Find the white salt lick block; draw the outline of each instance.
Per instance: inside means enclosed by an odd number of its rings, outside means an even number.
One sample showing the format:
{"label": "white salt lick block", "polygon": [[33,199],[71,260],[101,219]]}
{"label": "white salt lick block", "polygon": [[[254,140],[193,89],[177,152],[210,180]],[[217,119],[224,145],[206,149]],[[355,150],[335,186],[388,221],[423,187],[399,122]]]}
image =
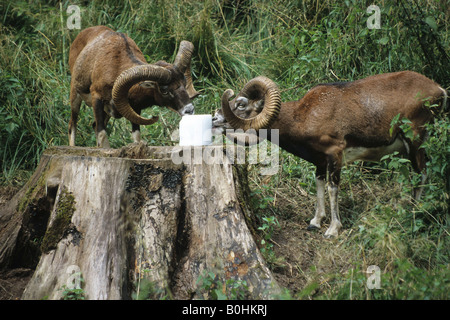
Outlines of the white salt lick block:
{"label": "white salt lick block", "polygon": [[179,131],[180,137],[179,146],[197,146],[210,145],[212,142],[212,115],[186,115],[182,117],[179,126]]}

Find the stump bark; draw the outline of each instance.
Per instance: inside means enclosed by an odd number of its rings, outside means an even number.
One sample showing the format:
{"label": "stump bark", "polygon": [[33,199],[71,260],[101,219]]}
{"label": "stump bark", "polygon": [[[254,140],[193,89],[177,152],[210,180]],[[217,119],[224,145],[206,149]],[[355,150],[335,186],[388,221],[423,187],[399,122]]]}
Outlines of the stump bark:
{"label": "stump bark", "polygon": [[[86,299],[122,299],[143,298],[204,299],[208,290],[202,283],[202,279],[212,272],[215,281],[225,293],[230,283],[245,284],[245,297],[251,299],[268,299],[277,297],[280,290],[259,251],[248,226],[242,205],[243,194],[242,173],[235,179],[237,169],[224,156],[222,163],[214,164],[195,161],[173,161],[180,158],[177,147],[150,147],[141,143],[116,149],[53,147],[44,152],[35,173],[21,191],[0,210],[0,270],[32,269],[32,276],[23,292],[22,299],[61,299],[65,289],[79,288]],[[192,159],[192,155],[183,154],[183,160]],[[196,147],[202,153],[204,148]]]}

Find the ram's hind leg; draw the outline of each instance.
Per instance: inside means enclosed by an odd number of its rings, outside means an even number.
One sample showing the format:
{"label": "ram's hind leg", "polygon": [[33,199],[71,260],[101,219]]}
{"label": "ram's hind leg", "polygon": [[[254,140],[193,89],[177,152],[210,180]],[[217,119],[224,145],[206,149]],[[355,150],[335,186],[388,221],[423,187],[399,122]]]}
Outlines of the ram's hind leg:
{"label": "ram's hind leg", "polygon": [[422,147],[421,149],[419,144],[410,146],[410,160],[413,168],[416,172],[421,174],[421,183],[419,186],[414,188],[413,192],[413,196],[415,200],[419,200],[423,191],[423,187],[427,179],[426,168],[427,157],[426,156],[425,151]]}
{"label": "ram's hind leg", "polygon": [[328,186],[328,190],[330,201],[331,218],[331,222],[329,227],[325,233],[325,237],[328,238],[337,237],[342,226],[339,215],[338,198],[338,185],[336,184],[330,183]]}
{"label": "ram's hind leg", "polygon": [[325,233],[325,237],[328,238],[337,237],[342,226],[339,215],[338,196],[338,191],[340,179],[341,167],[342,156],[342,152],[336,152],[328,157],[328,190],[330,201],[331,221],[329,227]]}

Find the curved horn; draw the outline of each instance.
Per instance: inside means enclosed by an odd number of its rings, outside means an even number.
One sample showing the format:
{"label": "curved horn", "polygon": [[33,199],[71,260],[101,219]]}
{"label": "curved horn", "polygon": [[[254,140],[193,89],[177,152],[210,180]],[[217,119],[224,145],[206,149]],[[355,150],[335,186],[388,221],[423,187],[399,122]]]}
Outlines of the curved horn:
{"label": "curved horn", "polygon": [[191,42],[187,41],[181,41],[179,49],[177,55],[175,59],[174,64],[184,75],[186,79],[186,90],[191,100],[200,94],[200,93],[195,90],[192,79],[191,74],[191,60],[192,54],[194,50],[194,46]]}
{"label": "curved horn", "polygon": [[112,95],[114,103],[118,111],[127,119],[133,123],[140,125],[147,125],[152,124],[158,120],[158,117],[153,117],[149,119],[144,118],[137,114],[131,107],[128,100],[128,93],[131,87],[139,82],[145,81],[146,80],[155,81],[159,83],[168,83],[171,79],[171,72],[162,67],[154,65],[139,65],[126,70],[121,73],[114,83],[112,91]]}
{"label": "curved horn", "polygon": [[241,91],[238,96],[242,96],[252,100],[259,100],[264,98],[264,107],[261,113],[254,117],[247,119],[241,118],[234,114],[230,107],[229,99],[234,95],[233,91],[229,89],[225,91],[222,97],[222,108],[224,116],[229,124],[236,129],[242,129],[245,131],[249,129],[253,129],[257,130],[269,127],[278,116],[281,106],[281,97],[277,86],[273,81],[268,78],[260,76],[253,79],[248,82]]}

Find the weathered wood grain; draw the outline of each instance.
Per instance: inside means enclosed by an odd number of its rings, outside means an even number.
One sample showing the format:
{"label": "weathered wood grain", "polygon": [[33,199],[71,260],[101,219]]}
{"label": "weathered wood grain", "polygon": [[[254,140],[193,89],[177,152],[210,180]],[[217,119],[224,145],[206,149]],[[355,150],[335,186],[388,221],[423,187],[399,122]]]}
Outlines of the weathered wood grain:
{"label": "weathered wood grain", "polygon": [[73,279],[81,276],[83,281],[79,283],[86,299],[132,299],[145,293],[147,298],[201,299],[206,296],[199,288],[199,278],[207,271],[213,272],[218,282],[225,283],[227,279],[245,280],[248,286],[247,299],[270,299],[279,293],[279,288],[261,256],[243,215],[237,191],[232,165],[228,163],[214,164],[189,162],[177,164],[172,161],[173,147],[149,147],[144,144],[133,144],[120,149],[77,148],[59,147],[49,149],[44,153],[35,174],[24,188],[0,210],[0,270],[22,267],[36,269],[23,294],[23,299],[61,299],[64,288],[74,284]]}

